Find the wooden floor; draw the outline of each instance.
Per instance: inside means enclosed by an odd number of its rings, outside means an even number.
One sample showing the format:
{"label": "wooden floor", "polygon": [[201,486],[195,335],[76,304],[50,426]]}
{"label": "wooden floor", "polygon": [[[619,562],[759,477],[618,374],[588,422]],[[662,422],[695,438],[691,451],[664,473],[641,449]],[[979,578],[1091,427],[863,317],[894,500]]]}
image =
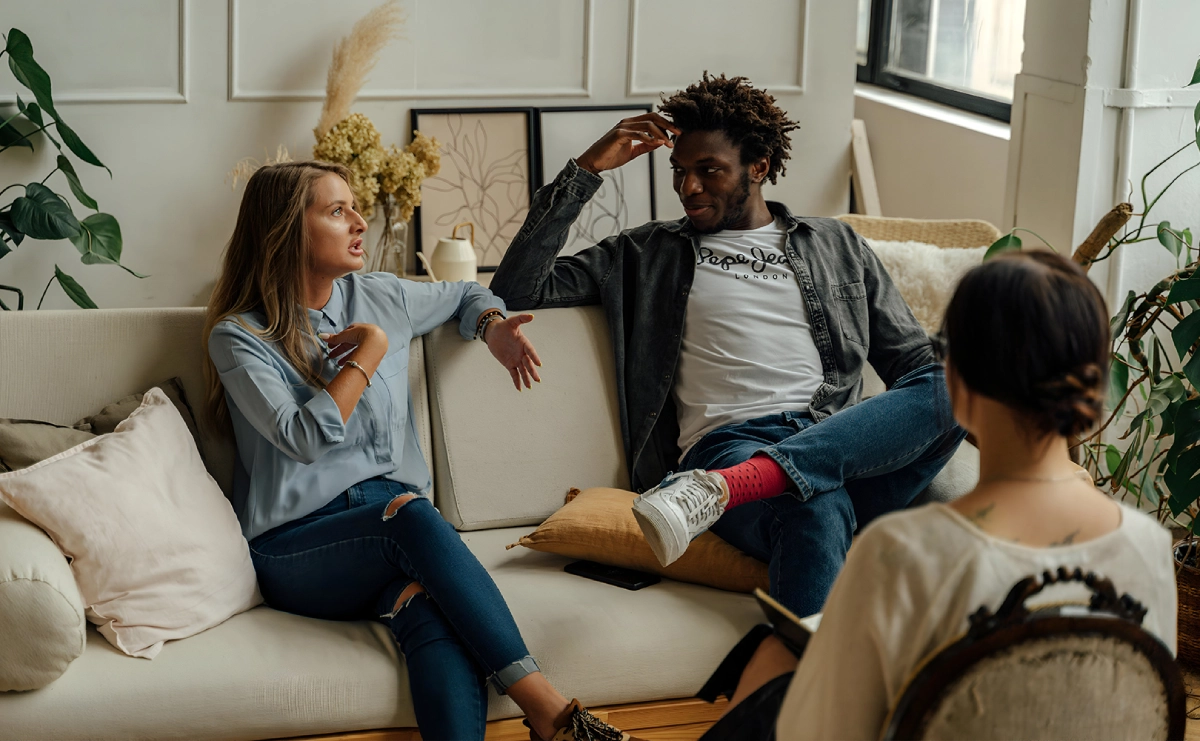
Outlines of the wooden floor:
{"label": "wooden floor", "polygon": [[[712,705],[696,699],[674,700],[595,708],[591,710],[596,716],[647,741],[695,741],[723,714],[727,701],[723,698]],[[294,741],[420,741],[420,734],[414,729],[391,729],[303,737]],[[519,718],[488,722],[486,734],[487,741],[528,741],[529,731]]]}
{"label": "wooden floor", "polygon": [[[682,700],[658,702],[594,709],[595,714],[603,719],[648,741],[696,741],[722,713],[726,702],[722,699],[717,705],[708,705],[698,700]],[[341,741],[421,741],[416,729],[393,729],[389,730],[312,736],[292,741],[336,740]],[[1185,741],[1200,741],[1200,670],[1184,670],[1188,714]],[[489,722],[487,730],[487,741],[517,741],[529,738],[529,732],[518,719]]]}

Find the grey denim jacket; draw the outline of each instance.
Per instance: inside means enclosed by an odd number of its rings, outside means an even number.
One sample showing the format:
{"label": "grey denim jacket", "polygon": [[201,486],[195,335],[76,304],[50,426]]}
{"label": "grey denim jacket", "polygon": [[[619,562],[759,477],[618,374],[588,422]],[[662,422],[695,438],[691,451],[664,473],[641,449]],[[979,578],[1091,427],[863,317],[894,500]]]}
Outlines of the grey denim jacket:
{"label": "grey denim jacket", "polygon": [[[689,293],[692,286],[699,236],[686,220],[656,221],[628,229],[572,256],[557,257],[578,214],[602,183],[602,178],[578,167],[572,159],[554,180],[536,192],[526,219],[492,279],[490,290],[512,310],[603,304],[613,345],[621,426],[631,484],[639,492],[658,484],[676,465],[679,457],[677,416],[671,392],[678,361]],[[824,380],[811,399],[809,412],[817,422],[861,400],[863,363],[870,362],[888,387],[907,373],[935,361],[932,344],[871,249],[848,225],[835,219],[794,217],[783,204],[768,202],[771,212],[785,221],[788,238],[785,254],[798,280],[824,370]]]}

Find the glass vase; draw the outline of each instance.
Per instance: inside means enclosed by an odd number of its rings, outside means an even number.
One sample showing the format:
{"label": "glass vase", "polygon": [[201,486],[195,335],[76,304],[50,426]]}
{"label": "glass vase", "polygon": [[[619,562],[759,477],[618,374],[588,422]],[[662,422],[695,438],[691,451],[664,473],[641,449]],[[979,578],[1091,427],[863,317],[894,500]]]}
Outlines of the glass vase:
{"label": "glass vase", "polygon": [[392,194],[385,194],[378,203],[377,212],[381,214],[383,220],[381,233],[371,256],[370,267],[371,272],[388,272],[404,278],[407,274],[407,222],[400,219],[398,202]]}

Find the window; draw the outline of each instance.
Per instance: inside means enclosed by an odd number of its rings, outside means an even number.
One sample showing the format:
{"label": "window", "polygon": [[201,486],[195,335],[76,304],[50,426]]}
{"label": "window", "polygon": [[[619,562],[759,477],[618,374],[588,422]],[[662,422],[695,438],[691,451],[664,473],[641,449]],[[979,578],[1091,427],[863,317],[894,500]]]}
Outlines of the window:
{"label": "window", "polygon": [[1006,121],[1010,118],[1014,78],[1020,70],[1026,0],[858,0],[859,13],[857,35],[858,79]]}

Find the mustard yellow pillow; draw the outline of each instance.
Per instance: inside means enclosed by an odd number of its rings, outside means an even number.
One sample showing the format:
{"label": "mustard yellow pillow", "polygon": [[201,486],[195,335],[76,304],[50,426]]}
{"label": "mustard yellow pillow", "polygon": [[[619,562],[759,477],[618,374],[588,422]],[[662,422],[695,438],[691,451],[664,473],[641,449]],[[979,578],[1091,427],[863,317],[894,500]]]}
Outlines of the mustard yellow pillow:
{"label": "mustard yellow pillow", "polygon": [[769,583],[767,565],[743,553],[711,532],[706,532],[692,541],[684,555],[666,568],[661,566],[653,554],[632,514],[633,492],[607,488],[593,488],[579,492],[573,489],[565,505],[547,519],[533,532],[508,547],[522,546],[535,550],[658,574],[675,580],[699,584],[736,592],[750,593],[757,587],[767,591]]}

